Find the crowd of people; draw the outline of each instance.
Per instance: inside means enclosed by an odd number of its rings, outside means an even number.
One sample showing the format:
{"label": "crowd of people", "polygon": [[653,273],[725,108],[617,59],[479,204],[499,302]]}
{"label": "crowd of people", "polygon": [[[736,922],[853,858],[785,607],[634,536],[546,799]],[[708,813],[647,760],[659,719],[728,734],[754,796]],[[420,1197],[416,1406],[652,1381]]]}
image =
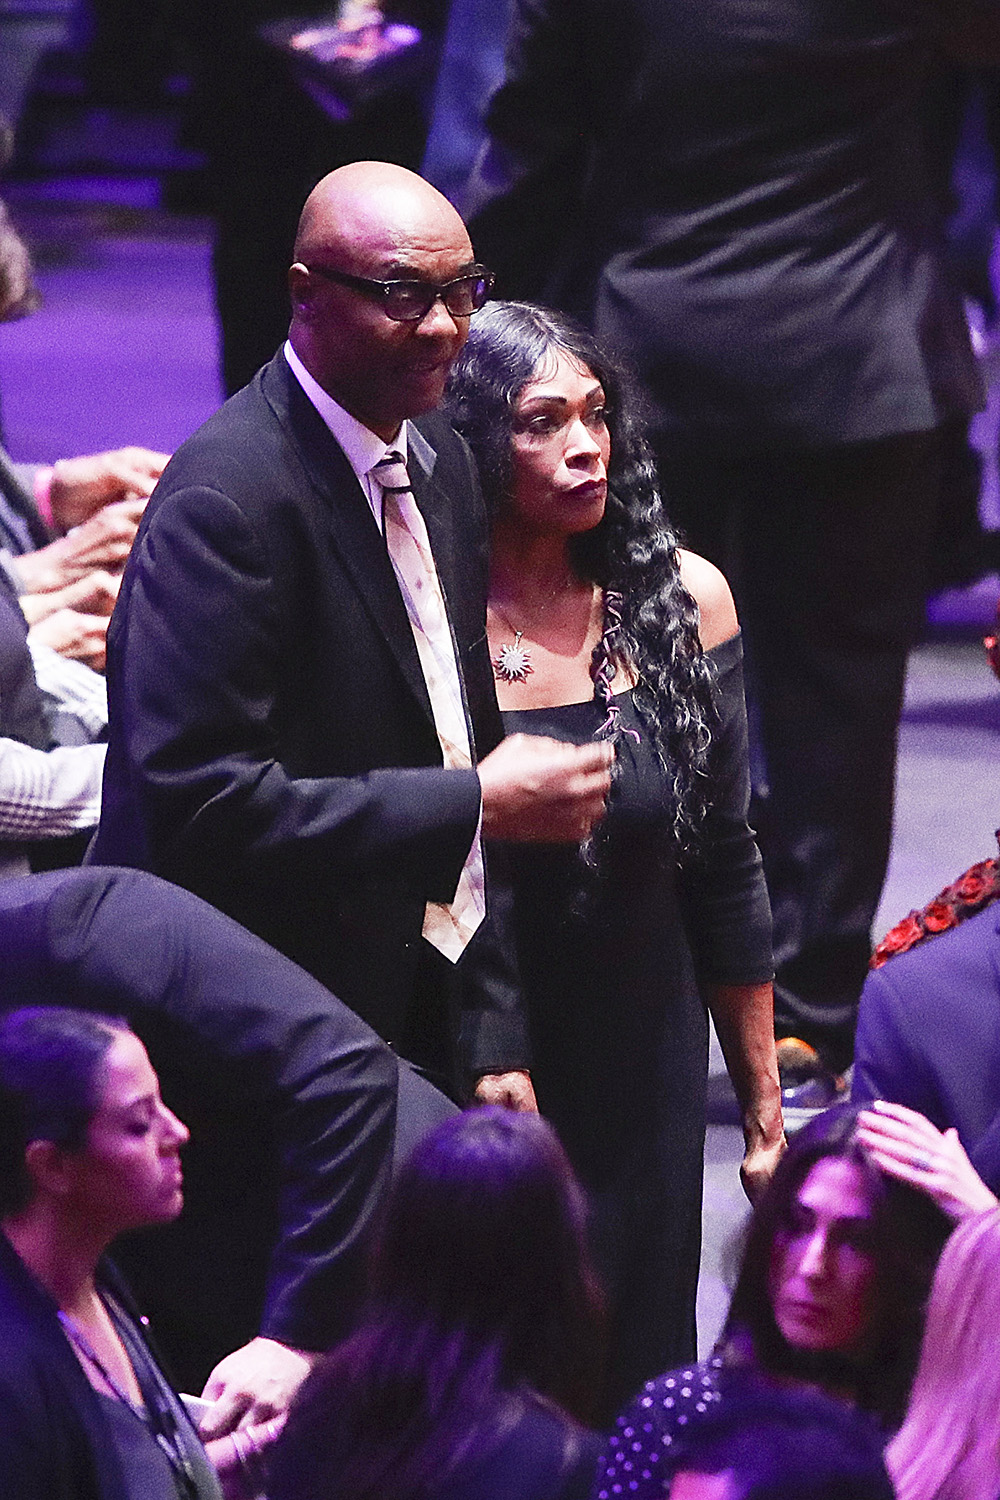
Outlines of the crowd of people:
{"label": "crowd of people", "polygon": [[[473,225],[427,180],[392,162],[353,161],[324,175],[307,197],[290,252],[288,341],[173,457],[136,447],[34,467],[0,458],[0,1389],[0,1494],[44,1500],[644,1500],[999,1500],[1000,1437],[993,1358],[1000,1265],[1000,1111],[993,1074],[999,883],[980,873],[945,934],[880,966],[866,984],[851,1102],[844,1079],[886,859],[897,717],[949,432],[980,394],[960,304],[949,287],[915,150],[914,102],[933,48],[1000,48],[991,14],[910,16],[877,0],[841,8],[771,0],[749,17],[715,3],[571,7],[523,0],[467,194]],[[742,1123],[749,1217],[723,1333],[699,1362],[695,1334],[710,1018],[720,1040]],[[29,314],[35,301],[24,246],[0,219],[0,317]],[[786,1142],[781,1098],[823,1107]]]}

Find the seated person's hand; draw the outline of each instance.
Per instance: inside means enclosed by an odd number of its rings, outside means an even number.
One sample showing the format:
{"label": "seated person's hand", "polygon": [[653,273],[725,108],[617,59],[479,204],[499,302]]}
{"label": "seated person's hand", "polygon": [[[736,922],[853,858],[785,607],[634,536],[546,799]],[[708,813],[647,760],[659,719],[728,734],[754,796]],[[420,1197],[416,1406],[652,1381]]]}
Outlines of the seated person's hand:
{"label": "seated person's hand", "polygon": [[210,1375],[202,1394],[204,1399],[214,1403],[212,1410],[203,1417],[200,1424],[201,1437],[206,1441],[224,1436],[239,1428],[247,1428],[284,1414],[317,1357],[265,1337],[257,1337],[222,1360]]}
{"label": "seated person's hand", "polygon": [[80,579],[77,583],[46,593],[23,595],[20,600],[21,607],[30,627],[36,624],[62,609],[74,610],[86,614],[109,617],[113,611],[120,585],[120,575],[113,575],[101,569]]}
{"label": "seated person's hand", "polygon": [[31,627],[28,640],[39,642],[69,658],[81,661],[95,671],[103,672],[106,661],[106,638],[108,619],[106,615],[87,614],[68,608],[61,608]]}
{"label": "seated person's hand", "polygon": [[957,1221],[998,1205],[998,1200],[975,1171],[954,1128],[942,1132],[920,1113],[901,1105],[880,1100],[859,1114],[857,1138],[866,1153],[883,1172],[926,1193],[946,1215]]}
{"label": "seated person's hand", "polygon": [[146,503],[146,499],[133,499],[108,505],[65,536],[36,551],[23,554],[15,559],[23,594],[48,592],[63,588],[100,569],[118,573],[123,568],[133,541]]}
{"label": "seated person's hand", "polygon": [[148,499],[170,456],[140,447],[126,447],[121,449],[88,456],[59,460],[53,467],[49,496],[53,519],[59,531],[65,532],[83,523],[105,505],[127,499]]}

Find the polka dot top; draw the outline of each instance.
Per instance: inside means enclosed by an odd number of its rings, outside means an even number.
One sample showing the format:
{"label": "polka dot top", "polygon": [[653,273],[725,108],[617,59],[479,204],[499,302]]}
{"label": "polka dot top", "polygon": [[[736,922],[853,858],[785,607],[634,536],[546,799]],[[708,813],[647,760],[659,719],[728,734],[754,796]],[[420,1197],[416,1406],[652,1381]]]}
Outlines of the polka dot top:
{"label": "polka dot top", "polygon": [[622,1413],[598,1463],[595,1500],[664,1497],[671,1478],[670,1453],[675,1440],[690,1422],[694,1422],[721,1398],[720,1378],[723,1362],[721,1355],[713,1355],[708,1361],[671,1372],[647,1383],[642,1391]]}

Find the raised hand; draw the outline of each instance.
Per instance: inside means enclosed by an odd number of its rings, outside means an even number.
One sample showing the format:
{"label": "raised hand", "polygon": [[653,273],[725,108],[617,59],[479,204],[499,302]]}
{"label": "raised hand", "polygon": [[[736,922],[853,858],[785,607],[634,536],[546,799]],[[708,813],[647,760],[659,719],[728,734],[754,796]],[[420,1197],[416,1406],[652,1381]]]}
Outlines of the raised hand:
{"label": "raised hand", "polygon": [[860,1113],[856,1138],[874,1163],[884,1172],[925,1192],[952,1219],[959,1220],[998,1205],[998,1200],[975,1171],[954,1128],[941,1132],[920,1113],[902,1105],[880,1100]]}

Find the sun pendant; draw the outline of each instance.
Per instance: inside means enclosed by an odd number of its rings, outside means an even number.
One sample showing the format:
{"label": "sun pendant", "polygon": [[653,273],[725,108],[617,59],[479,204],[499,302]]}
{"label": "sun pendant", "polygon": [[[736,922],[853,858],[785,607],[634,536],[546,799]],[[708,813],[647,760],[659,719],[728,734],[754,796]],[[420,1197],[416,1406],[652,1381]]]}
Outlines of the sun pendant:
{"label": "sun pendant", "polygon": [[499,680],[508,683],[523,682],[532,671],[530,652],[520,646],[522,632],[516,632],[514,641],[503,645],[493,663],[495,674]]}

